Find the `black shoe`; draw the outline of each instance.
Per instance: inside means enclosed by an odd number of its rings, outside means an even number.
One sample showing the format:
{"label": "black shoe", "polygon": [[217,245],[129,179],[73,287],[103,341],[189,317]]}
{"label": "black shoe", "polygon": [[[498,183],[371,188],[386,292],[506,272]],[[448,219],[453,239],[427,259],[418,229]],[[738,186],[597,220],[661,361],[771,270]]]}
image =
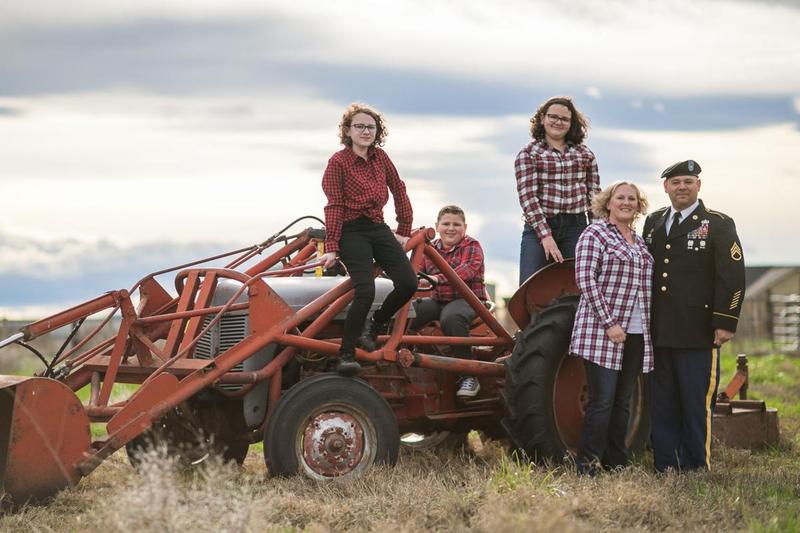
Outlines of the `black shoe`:
{"label": "black shoe", "polygon": [[367,319],[361,335],[357,340],[357,344],[364,349],[369,352],[375,351],[377,344],[377,335],[379,330],[385,328],[386,324],[378,323],[371,317]]}
{"label": "black shoe", "polygon": [[340,361],[336,369],[339,374],[343,376],[350,377],[357,375],[360,372],[361,368],[358,362],[356,362],[354,353],[350,352],[348,353],[340,353]]}

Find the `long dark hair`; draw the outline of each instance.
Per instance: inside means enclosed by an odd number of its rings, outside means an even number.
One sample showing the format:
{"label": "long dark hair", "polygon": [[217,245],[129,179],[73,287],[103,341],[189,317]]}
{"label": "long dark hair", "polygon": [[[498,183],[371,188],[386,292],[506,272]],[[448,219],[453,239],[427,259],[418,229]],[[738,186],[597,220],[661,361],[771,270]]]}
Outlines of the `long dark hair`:
{"label": "long dark hair", "polygon": [[558,96],[549,99],[539,107],[534,115],[530,120],[531,124],[530,131],[531,135],[534,139],[541,140],[545,139],[545,130],[544,125],[545,115],[550,106],[555,104],[567,107],[571,113],[571,117],[570,128],[566,136],[566,141],[575,144],[581,144],[587,135],[589,127],[589,121],[575,106],[571,98],[567,96]]}

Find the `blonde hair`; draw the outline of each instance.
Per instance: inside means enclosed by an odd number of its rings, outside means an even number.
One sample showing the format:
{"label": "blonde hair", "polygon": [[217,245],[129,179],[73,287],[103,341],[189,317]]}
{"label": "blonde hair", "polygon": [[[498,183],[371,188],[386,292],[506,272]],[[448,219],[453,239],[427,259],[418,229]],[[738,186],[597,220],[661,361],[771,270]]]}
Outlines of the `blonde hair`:
{"label": "blonde hair", "polygon": [[462,217],[462,221],[466,222],[465,218],[465,214],[463,210],[459,207],[454,205],[448,205],[441,208],[438,214],[437,219],[437,224],[440,222],[442,217],[446,214],[451,214]]}
{"label": "blonde hair", "polygon": [[630,186],[636,193],[638,200],[637,210],[631,223],[632,228],[635,225],[639,217],[647,213],[649,203],[645,195],[635,183],[627,181],[616,181],[594,196],[592,202],[592,212],[597,218],[609,219],[610,212],[607,206],[611,198],[619,187],[625,185]]}

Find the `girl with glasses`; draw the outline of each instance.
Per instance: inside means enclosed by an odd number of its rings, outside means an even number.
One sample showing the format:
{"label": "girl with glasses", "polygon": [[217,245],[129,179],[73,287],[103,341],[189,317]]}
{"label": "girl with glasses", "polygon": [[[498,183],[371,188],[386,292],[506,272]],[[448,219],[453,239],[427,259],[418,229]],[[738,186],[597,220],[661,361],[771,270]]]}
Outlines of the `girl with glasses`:
{"label": "girl with glasses", "polygon": [[[347,268],[352,280],[355,294],[344,324],[338,373],[350,376],[357,374],[361,368],[355,360],[356,343],[368,351],[375,351],[378,332],[385,329],[392,316],[413,296],[417,287],[416,276],[403,248],[411,233],[413,213],[405,185],[390,158],[382,148],[387,132],[383,117],[376,109],[361,103],[353,103],[346,110],[339,125],[339,138],[344,147],[330,158],[322,179],[322,188],[329,202],[324,209],[326,222],[325,254],[321,258],[326,269],[333,266],[338,256]],[[394,284],[394,288],[371,318],[366,320],[375,295],[373,260],[378,263]],[[388,201],[390,191],[394,201],[397,226],[394,232],[384,223],[383,208]]]}
{"label": "girl with glasses", "polygon": [[520,285],[534,273],[550,262],[561,262],[566,258],[573,257],[577,239],[591,218],[591,197],[600,190],[597,164],[594,154],[583,142],[588,129],[588,121],[577,109],[570,97],[554,97],[542,104],[531,119],[530,134],[534,139],[518,153],[515,162],[516,185],[525,223],[521,241],[520,266]]}

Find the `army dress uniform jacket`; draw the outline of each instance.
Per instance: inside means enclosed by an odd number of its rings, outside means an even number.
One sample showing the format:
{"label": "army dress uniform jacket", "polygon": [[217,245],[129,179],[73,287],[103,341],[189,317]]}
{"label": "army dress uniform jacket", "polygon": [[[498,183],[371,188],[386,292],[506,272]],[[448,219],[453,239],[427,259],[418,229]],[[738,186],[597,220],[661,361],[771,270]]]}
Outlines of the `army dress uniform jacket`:
{"label": "army dress uniform jacket", "polygon": [[745,270],[742,250],[733,219],[719,212],[707,210],[701,200],[696,209],[667,236],[665,226],[670,210],[667,206],[647,216],[643,230],[644,238],[655,261],[653,277],[652,320],[653,343],[656,348],[712,348],[715,328],[735,332],[744,296]]}

